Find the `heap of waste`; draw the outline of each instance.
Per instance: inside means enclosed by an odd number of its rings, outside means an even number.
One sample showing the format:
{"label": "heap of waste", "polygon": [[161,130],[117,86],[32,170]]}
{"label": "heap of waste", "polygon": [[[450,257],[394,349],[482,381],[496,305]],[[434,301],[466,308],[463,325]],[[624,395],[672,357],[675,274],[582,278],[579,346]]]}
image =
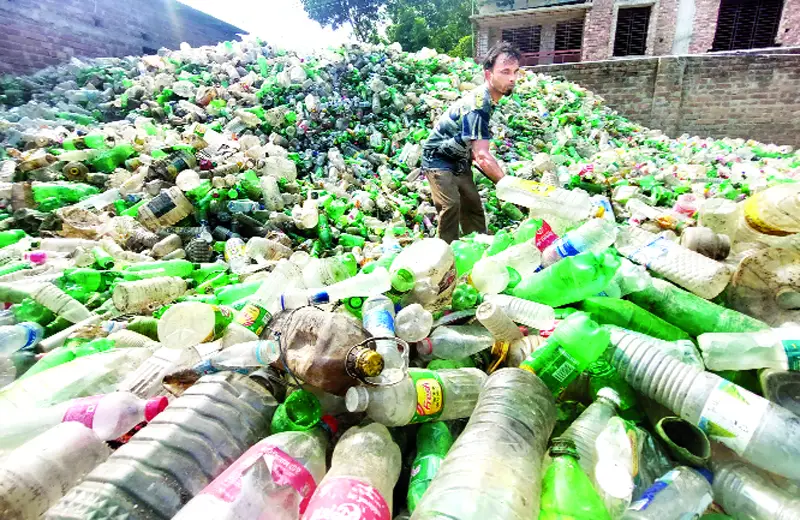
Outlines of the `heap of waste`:
{"label": "heap of waste", "polygon": [[626,120],[576,84],[528,72],[494,113],[492,149],[509,174],[495,186],[476,173],[491,234],[469,235],[449,245],[436,237],[437,215],[420,164],[421,144],[444,107],[483,81],[479,65],[428,51],[405,53],[397,46],[349,46],[300,57],[251,40],[132,58],[77,61],[29,76],[0,79],[0,302],[0,453],[0,518],[270,519],[559,519],[800,518],[800,398],[800,151],[741,139],[671,138]]}

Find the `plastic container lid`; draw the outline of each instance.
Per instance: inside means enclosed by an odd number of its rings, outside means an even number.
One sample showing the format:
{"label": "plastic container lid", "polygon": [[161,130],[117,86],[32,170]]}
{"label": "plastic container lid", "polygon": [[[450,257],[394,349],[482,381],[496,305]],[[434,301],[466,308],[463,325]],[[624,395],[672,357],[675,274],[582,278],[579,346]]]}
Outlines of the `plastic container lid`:
{"label": "plastic container lid", "polygon": [[365,387],[359,386],[348,388],[345,398],[345,404],[348,411],[352,413],[363,412],[367,410],[369,403],[369,392]]}

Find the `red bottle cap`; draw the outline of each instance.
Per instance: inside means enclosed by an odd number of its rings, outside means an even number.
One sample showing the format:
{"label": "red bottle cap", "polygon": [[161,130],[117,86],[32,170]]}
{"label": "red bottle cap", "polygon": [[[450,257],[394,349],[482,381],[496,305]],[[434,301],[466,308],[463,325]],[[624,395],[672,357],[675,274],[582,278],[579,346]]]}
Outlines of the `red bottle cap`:
{"label": "red bottle cap", "polygon": [[149,422],[165,409],[169,403],[167,396],[161,396],[149,399],[146,404],[144,413],[145,417],[145,420]]}

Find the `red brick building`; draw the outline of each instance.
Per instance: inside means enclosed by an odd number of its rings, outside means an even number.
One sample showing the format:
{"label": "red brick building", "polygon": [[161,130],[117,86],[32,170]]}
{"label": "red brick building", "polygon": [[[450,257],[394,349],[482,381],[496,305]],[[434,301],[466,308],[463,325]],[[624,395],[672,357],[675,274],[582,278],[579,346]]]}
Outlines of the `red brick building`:
{"label": "red brick building", "polygon": [[800,45],[800,0],[490,0],[476,4],[476,13],[472,18],[475,28],[477,58],[481,57],[491,45],[500,40],[513,41],[524,53],[524,65],[593,61],[625,56],[646,56],[705,53],[709,52]]}

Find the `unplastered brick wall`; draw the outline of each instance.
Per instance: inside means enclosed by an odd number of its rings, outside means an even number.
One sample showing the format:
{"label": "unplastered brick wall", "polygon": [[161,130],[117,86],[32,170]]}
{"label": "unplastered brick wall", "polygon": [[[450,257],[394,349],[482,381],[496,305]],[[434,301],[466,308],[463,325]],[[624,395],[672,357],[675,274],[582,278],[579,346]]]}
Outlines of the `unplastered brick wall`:
{"label": "unplastered brick wall", "polygon": [[589,89],[605,98],[607,105],[634,121],[649,127],[661,129],[672,137],[685,133],[707,137],[737,137],[800,146],[800,47],[759,52],[751,51],[742,53],[640,58],[532,67],[533,71],[564,77]]}
{"label": "unplastered brick wall", "polygon": [[182,41],[198,46],[233,39],[240,29],[171,0],[0,0],[0,73],[30,73],[50,65],[67,62],[72,57],[90,57],[138,55],[153,53],[160,47],[177,48]]}

